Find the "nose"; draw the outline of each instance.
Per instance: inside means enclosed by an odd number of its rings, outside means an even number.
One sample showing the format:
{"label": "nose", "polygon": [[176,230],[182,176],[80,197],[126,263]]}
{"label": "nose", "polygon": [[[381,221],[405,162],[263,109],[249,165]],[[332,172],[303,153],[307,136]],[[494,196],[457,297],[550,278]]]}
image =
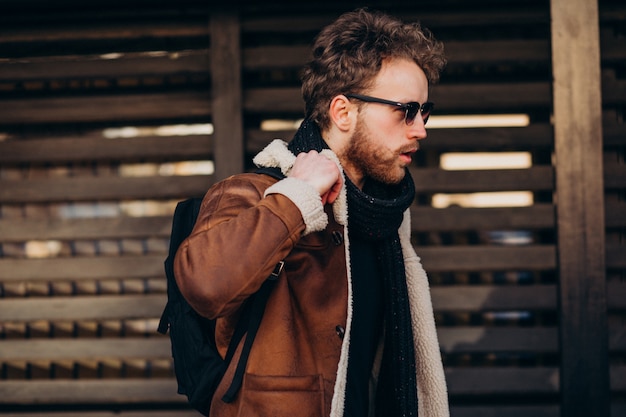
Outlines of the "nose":
{"label": "nose", "polygon": [[424,122],[421,116],[422,115],[418,115],[414,120],[412,124],[406,126],[407,128],[407,135],[410,140],[421,140],[427,138],[427,133]]}

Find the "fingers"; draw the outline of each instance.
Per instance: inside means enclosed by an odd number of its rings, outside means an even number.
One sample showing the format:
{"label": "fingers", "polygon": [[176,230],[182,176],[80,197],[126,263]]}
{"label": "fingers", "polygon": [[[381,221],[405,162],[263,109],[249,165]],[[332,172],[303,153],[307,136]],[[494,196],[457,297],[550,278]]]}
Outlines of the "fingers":
{"label": "fingers", "polygon": [[343,183],[343,179],[340,171],[335,162],[320,154],[316,151],[303,152],[298,155],[290,173],[290,177],[296,178],[306,182],[315,188],[319,193],[324,204],[334,202],[338,195]]}

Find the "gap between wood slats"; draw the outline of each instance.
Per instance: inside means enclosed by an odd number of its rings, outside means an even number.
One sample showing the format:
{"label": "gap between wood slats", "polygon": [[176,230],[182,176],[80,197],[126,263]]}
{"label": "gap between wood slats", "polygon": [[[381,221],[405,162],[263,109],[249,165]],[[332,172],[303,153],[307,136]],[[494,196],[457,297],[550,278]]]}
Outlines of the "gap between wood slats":
{"label": "gap between wood slats", "polygon": [[152,137],[125,138],[118,140],[107,139],[102,137],[78,137],[74,138],[17,140],[0,141],[0,165],[11,165],[41,163],[45,164],[82,161],[114,161],[118,162],[133,161],[149,161],[153,160],[168,161],[211,159],[213,151],[211,136],[203,135],[196,136]]}
{"label": "gap between wood slats", "polygon": [[55,178],[20,180],[0,180],[0,203],[41,203],[78,201],[144,199],[186,198],[190,196],[203,196],[213,183],[214,178],[210,175],[192,175],[186,176],[119,177],[93,177]]}

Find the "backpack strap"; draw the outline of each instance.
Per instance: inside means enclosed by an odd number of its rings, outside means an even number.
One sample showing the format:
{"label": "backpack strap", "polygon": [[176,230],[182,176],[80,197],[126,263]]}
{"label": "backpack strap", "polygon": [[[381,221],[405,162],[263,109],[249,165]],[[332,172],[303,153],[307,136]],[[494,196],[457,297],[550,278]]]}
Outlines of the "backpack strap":
{"label": "backpack strap", "polygon": [[[229,403],[233,401],[242,384],[245,370],[252,345],[260,325],[264,311],[266,303],[278,277],[284,266],[284,261],[280,261],[270,276],[262,285],[251,301],[251,305],[249,315],[249,319],[246,327],[248,332],[243,346],[241,355],[238,363],[230,386],[222,398],[224,402]],[[230,360],[237,346],[231,339],[226,359]]]}

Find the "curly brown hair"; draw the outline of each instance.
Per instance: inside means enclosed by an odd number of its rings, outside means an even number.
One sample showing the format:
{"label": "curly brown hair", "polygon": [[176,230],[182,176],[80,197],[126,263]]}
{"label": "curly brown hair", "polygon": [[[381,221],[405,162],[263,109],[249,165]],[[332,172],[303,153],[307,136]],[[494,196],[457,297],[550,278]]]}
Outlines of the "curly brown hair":
{"label": "curly brown hair", "polygon": [[330,126],[328,111],[331,100],[339,94],[359,93],[369,88],[381,68],[383,61],[387,59],[406,59],[414,61],[425,73],[429,83],[436,83],[439,79],[439,75],[446,63],[442,43],[436,40],[430,31],[417,23],[405,23],[386,14],[361,8],[344,14],[318,34],[313,45],[312,59],[304,68],[302,74],[302,93],[305,103],[305,116],[317,122],[322,131]]}

